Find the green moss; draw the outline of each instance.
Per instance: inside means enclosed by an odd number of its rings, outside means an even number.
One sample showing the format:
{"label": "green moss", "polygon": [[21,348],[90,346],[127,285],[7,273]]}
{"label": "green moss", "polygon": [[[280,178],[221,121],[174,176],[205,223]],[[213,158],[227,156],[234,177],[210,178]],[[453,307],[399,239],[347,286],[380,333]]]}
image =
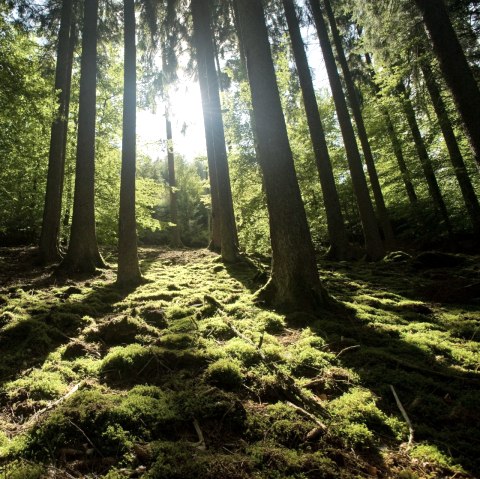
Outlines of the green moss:
{"label": "green moss", "polygon": [[209,337],[222,341],[228,340],[234,337],[234,333],[232,331],[228,326],[223,319],[215,317],[209,318],[201,322],[200,326],[200,330],[203,336],[208,338]]}
{"label": "green moss", "polygon": [[235,337],[228,341],[225,346],[225,352],[232,357],[240,361],[243,366],[248,367],[252,366],[256,364],[260,361],[260,356],[257,350],[254,346],[249,344],[245,341],[239,338]]}
{"label": "green moss", "polygon": [[243,376],[239,365],[237,362],[227,359],[220,359],[209,365],[205,372],[205,378],[207,382],[226,390],[234,390],[239,388],[242,384]]}
{"label": "green moss", "polygon": [[256,316],[255,320],[259,322],[263,327],[265,331],[271,334],[278,334],[284,331],[285,327],[285,320],[283,316],[276,314],[272,312],[262,312]]}
{"label": "green moss", "polygon": [[38,464],[34,464],[21,460],[17,460],[7,464],[0,469],[2,476],[9,479],[42,479],[46,471],[45,465]]}
{"label": "green moss", "polygon": [[124,347],[119,346],[112,348],[102,362],[100,370],[102,376],[110,382],[126,382],[133,383],[142,381],[154,382],[160,379],[166,372],[174,370],[186,369],[190,368],[194,371],[202,370],[206,366],[207,358],[203,352],[199,351],[175,351],[153,346],[142,346],[138,344],[134,344]]}
{"label": "green moss", "polygon": [[323,351],[319,351],[309,346],[296,345],[295,347],[289,349],[288,354],[288,364],[294,374],[298,376],[312,377],[317,375],[330,366],[335,363],[335,355]]}
{"label": "green moss", "polygon": [[427,461],[435,464],[441,466],[451,469],[452,468],[456,469],[458,472],[462,472],[460,468],[456,467],[451,457],[447,456],[439,450],[436,446],[428,444],[417,444],[411,449],[410,453],[412,457],[417,458],[423,461]]}
{"label": "green moss", "polygon": [[9,400],[18,401],[27,398],[34,400],[48,400],[57,398],[66,393],[68,386],[65,382],[61,374],[55,371],[33,370],[29,375],[8,383],[5,386],[5,391]]}
{"label": "green moss", "polygon": [[163,347],[171,349],[186,349],[195,345],[195,339],[192,335],[184,333],[179,333],[177,334],[167,334],[161,337],[157,344]]}

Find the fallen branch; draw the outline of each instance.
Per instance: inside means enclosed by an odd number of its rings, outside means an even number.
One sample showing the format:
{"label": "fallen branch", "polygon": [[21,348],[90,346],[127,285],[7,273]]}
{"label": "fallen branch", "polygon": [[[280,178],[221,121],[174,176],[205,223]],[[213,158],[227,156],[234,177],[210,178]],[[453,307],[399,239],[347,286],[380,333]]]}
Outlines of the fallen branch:
{"label": "fallen branch", "polygon": [[346,352],[350,350],[356,349],[361,347],[359,346],[361,345],[353,345],[348,347],[347,347],[343,349],[336,355],[336,359]]}
{"label": "fallen branch", "polygon": [[396,402],[396,403],[399,409],[409,428],[409,434],[408,447],[412,446],[414,436],[414,432],[412,424],[399,398],[393,386],[394,385],[390,385],[391,390],[395,398]]}
{"label": "fallen branch", "polygon": [[201,450],[206,450],[206,446],[203,434],[199,425],[198,421],[194,418],[193,424],[199,439],[199,441],[193,445],[195,446],[195,447]]}
{"label": "fallen branch", "polygon": [[77,384],[64,395],[60,398],[50,403],[42,409],[37,411],[32,415],[30,419],[21,425],[21,429],[27,429],[39,420],[41,416],[42,416],[65,401],[69,398],[82,387],[86,383],[83,380]]}

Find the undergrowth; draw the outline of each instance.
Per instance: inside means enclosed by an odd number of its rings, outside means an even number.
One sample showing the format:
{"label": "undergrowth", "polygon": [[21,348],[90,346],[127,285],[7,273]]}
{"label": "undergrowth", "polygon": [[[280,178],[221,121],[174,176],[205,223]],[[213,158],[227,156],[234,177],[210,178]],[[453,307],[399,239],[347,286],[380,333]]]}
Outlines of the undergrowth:
{"label": "undergrowth", "polygon": [[[95,279],[57,282],[38,271],[5,285],[0,292],[0,339],[3,353],[0,369],[0,474],[5,478],[82,477],[166,479],[220,478],[332,478],[397,477],[402,478],[473,477],[480,468],[480,371],[480,312],[474,296],[465,299],[461,285],[467,280],[473,283],[479,267],[476,258],[466,258],[463,269],[425,268],[406,255],[392,256],[379,264],[322,264],[321,277],[341,308],[315,316],[298,313],[285,316],[259,307],[253,302],[257,273],[247,264],[223,266],[216,255],[207,251],[144,249],[142,270],[149,281],[130,293],[114,288],[114,270],[105,270]],[[413,437],[395,399],[394,389],[413,426]],[[445,301],[438,295],[443,288]]]}

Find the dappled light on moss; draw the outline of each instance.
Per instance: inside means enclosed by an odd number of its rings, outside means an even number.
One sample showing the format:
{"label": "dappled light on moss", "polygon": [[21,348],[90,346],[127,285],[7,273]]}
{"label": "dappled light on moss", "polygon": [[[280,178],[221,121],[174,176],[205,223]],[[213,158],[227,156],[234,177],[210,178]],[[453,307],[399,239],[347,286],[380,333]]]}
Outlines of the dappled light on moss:
{"label": "dappled light on moss", "polygon": [[[415,295],[415,276],[409,286],[388,275],[387,263],[359,265],[355,270],[329,267],[324,273],[329,289],[347,307],[317,316],[301,313],[286,315],[260,308],[252,302],[252,292],[229,273],[252,277],[245,267],[219,268],[214,253],[186,251],[185,262],[180,253],[168,268],[159,249],[147,272],[150,282],[123,296],[113,291],[104,277],[72,287],[41,289],[30,294],[16,290],[0,305],[1,337],[8,340],[3,365],[0,423],[7,433],[0,435],[0,456],[12,471],[19,458],[29,459],[20,469],[37,475],[51,463],[111,479],[133,474],[147,478],[230,478],[249,479],[371,477],[374,470],[386,477],[422,477],[422,469],[432,474],[475,467],[474,441],[478,436],[478,358],[480,353],[477,335],[478,309],[430,303]],[[410,452],[401,446],[408,438],[408,429],[392,395],[389,384],[393,384],[414,425],[417,444]],[[388,263],[393,268],[405,267],[407,261]],[[450,452],[442,444],[458,445]]]}

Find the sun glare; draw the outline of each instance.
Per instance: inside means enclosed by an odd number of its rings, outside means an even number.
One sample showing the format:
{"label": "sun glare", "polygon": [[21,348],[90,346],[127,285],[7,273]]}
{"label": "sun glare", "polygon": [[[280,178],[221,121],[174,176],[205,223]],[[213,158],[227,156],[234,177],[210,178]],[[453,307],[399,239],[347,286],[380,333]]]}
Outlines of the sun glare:
{"label": "sun glare", "polygon": [[[175,153],[184,156],[187,161],[191,161],[196,157],[206,155],[201,97],[198,83],[182,80],[170,94],[170,110],[174,148]],[[148,155],[153,159],[165,157],[166,152],[165,106],[159,99],[156,114],[146,110],[139,110],[137,117],[137,131],[139,146],[139,152]]]}

